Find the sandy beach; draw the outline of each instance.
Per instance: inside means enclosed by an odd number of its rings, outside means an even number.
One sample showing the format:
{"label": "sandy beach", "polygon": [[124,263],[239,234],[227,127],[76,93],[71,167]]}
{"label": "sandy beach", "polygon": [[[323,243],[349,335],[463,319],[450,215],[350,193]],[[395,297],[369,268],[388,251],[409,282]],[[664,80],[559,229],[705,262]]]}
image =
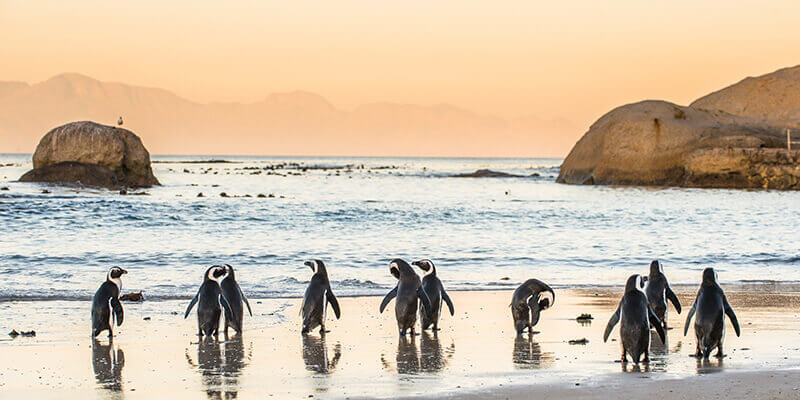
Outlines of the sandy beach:
{"label": "sandy beach", "polygon": [[[648,398],[650,392],[670,393],[670,398],[800,398],[800,343],[800,291],[794,286],[755,285],[728,287],[727,292],[742,326],[742,337],[737,337],[728,329],[725,359],[702,362],[688,356],[694,349],[694,337],[682,337],[683,316],[670,311],[668,339],[666,347],[654,339],[651,364],[637,367],[629,363],[624,369],[619,362],[618,332],[603,344],[602,331],[620,296],[622,288],[575,288],[558,290],[555,306],[544,313],[533,337],[515,337],[508,308],[511,291],[452,291],[456,317],[444,315],[437,335],[427,332],[413,338],[398,338],[393,313],[377,314],[381,297],[341,297],[342,320],[328,320],[329,333],[323,338],[316,333],[304,337],[299,333],[298,299],[252,299],[255,317],[246,319],[244,336],[199,343],[195,335],[195,315],[182,319],[188,300],[151,301],[125,304],[125,320],[112,344],[104,337],[94,342],[88,337],[88,303],[76,301],[7,302],[0,305],[3,315],[2,330],[37,330],[36,338],[3,338],[0,348],[7,366],[0,373],[0,397],[71,398],[196,398],[204,394],[211,398],[378,398],[413,397],[522,398],[541,397],[570,398],[609,398],[624,390],[627,398]],[[675,289],[686,308],[692,301],[695,287],[679,287]],[[591,324],[579,324],[574,317],[587,312],[596,318]],[[586,345],[570,345],[569,340],[587,338]]]}

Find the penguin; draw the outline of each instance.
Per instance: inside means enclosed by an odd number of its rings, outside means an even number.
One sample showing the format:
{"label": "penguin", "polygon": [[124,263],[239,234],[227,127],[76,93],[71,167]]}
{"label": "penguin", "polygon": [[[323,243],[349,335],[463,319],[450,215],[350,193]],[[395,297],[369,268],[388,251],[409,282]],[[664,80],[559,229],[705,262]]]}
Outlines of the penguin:
{"label": "penguin", "polygon": [[[529,279],[522,284],[514,291],[510,306],[515,327],[517,334],[521,334],[527,327],[529,334],[534,334],[532,327],[538,323],[540,312],[552,306],[555,300],[555,293],[551,287],[538,279]],[[542,298],[542,294],[550,292],[552,299],[548,298]]]}
{"label": "penguin", "polygon": [[232,311],[224,296],[221,295],[220,281],[227,271],[225,266],[216,265],[207,269],[204,276],[204,280],[197,293],[191,301],[186,310],[184,318],[187,318],[194,305],[198,303],[197,315],[198,319],[198,336],[217,336],[218,334],[220,316],[224,308],[226,316],[229,320],[234,320]]}
{"label": "penguin", "polygon": [[226,274],[220,284],[221,292],[231,309],[232,319],[229,319],[226,312],[225,318],[224,333],[226,338],[228,335],[228,327],[233,328],[236,333],[241,334],[243,329],[243,301],[246,306],[251,317],[252,317],[252,312],[248,301],[235,278],[234,268],[231,265],[225,264]]}
{"label": "penguin", "polygon": [[422,279],[422,287],[428,298],[431,304],[431,308],[427,310],[424,306],[420,308],[421,331],[423,331],[432,325],[433,331],[438,331],[438,321],[441,313],[442,301],[446,303],[450,312],[451,316],[454,316],[454,307],[452,302],[444,288],[436,273],[436,268],[432,261],[427,259],[412,262],[412,264],[427,272]]}
{"label": "penguin", "polygon": [[649,363],[650,332],[651,326],[655,328],[662,342],[665,343],[665,332],[660,321],[648,303],[648,299],[643,290],[644,284],[642,275],[634,274],[629,277],[626,283],[625,292],[615,312],[609,320],[604,333],[604,342],[606,342],[615,325],[620,321],[620,333],[622,348],[621,363],[627,363],[628,353],[632,358],[634,363],[638,364],[641,356],[643,355],[642,363]]}
{"label": "penguin", "polygon": [[123,120],[122,116],[120,116],[117,122],[118,127],[123,125]]}
{"label": "penguin", "polygon": [[720,358],[724,357],[723,344],[725,329],[725,314],[729,318],[737,336],[740,336],[740,327],[736,316],[717,280],[717,272],[712,268],[706,268],[703,272],[701,285],[694,302],[687,316],[684,329],[684,336],[686,336],[691,319],[696,314],[694,328],[697,341],[695,357],[708,359],[711,351],[715,346],[718,350],[715,356]]}
{"label": "penguin", "polygon": [[303,302],[301,306],[300,313],[303,319],[301,333],[306,334],[320,325],[320,335],[326,334],[325,325],[326,312],[328,304],[330,304],[337,319],[340,319],[340,309],[338,301],[331,289],[326,267],[321,260],[310,260],[303,264],[311,268],[314,273],[305,292]]}
{"label": "penguin", "polygon": [[123,322],[123,308],[119,300],[121,285],[121,276],[128,273],[127,271],[116,266],[111,268],[107,274],[107,279],[98,289],[94,295],[91,313],[92,327],[92,338],[97,337],[102,331],[107,330],[109,331],[108,337],[113,337],[112,324],[112,316],[111,311],[113,308],[113,316],[116,321],[116,325],[120,327]]}
{"label": "penguin", "polygon": [[410,330],[412,336],[416,335],[415,326],[417,316],[418,304],[418,300],[422,302],[422,306],[426,309],[431,310],[433,309],[427,295],[423,289],[420,278],[408,263],[401,259],[394,259],[390,264],[390,272],[398,281],[397,285],[384,297],[379,309],[381,313],[392,299],[396,297],[395,306],[395,311],[399,332],[401,336],[405,336],[407,331]]}
{"label": "penguin", "polygon": [[647,279],[647,283],[645,291],[649,303],[656,315],[662,322],[664,331],[667,331],[667,298],[673,305],[679,315],[681,312],[681,305],[677,297],[671,288],[663,271],[662,264],[657,260],[653,260],[650,265],[650,270]]}

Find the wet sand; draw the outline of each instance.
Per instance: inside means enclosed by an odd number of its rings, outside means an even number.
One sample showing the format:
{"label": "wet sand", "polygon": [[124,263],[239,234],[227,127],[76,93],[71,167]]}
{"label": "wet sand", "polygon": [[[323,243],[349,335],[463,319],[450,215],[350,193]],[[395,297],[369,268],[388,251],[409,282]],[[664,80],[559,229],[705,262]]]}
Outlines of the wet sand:
{"label": "wet sand", "polygon": [[[617,330],[605,344],[601,334],[622,293],[622,288],[578,288],[557,290],[556,306],[544,312],[534,337],[514,335],[508,305],[512,291],[451,292],[457,315],[442,317],[440,332],[399,339],[392,310],[378,315],[379,297],[340,298],[342,320],[329,319],[327,335],[300,335],[298,309],[301,299],[251,299],[255,316],[245,318],[245,335],[198,343],[194,314],[184,321],[183,312],[189,300],[125,303],[125,322],[111,343],[105,336],[96,341],[88,338],[89,303],[73,301],[0,302],[0,330],[37,330],[36,338],[0,339],[4,365],[0,373],[0,398],[149,398],[170,396],[174,398],[297,398],[450,397],[487,398],[600,398],[617,397],[623,389],[627,398],[646,398],[651,389],[671,398],[800,398],[800,291],[791,286],[762,285],[725,287],[742,326],[742,337],[736,337],[729,325],[725,343],[727,359],[702,362],[688,356],[694,351],[694,337],[681,335],[685,313],[679,316],[670,307],[668,341],[663,346],[654,335],[650,365],[618,364],[620,350]],[[685,309],[690,306],[696,287],[681,287],[676,290]],[[587,312],[596,318],[591,324],[579,324],[574,317]],[[589,339],[586,345],[569,345],[569,339]]]}

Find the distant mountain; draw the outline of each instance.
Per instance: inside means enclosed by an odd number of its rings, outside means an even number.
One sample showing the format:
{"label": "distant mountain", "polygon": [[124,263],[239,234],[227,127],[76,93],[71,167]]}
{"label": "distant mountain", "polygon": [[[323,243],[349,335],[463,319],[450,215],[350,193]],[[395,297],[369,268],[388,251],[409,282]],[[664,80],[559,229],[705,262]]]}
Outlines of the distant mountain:
{"label": "distant mountain", "polygon": [[382,102],[362,105],[351,111],[338,109],[322,96],[302,91],[269,94],[264,100],[252,103],[197,103],[180,97],[166,90],[100,81],[83,75],[70,73],[58,75],[46,81],[30,85],[22,82],[0,82],[0,152],[32,152],[41,137],[52,128],[71,121],[88,120],[114,125],[119,115],[123,116],[126,127],[139,135],[152,154],[234,154],[303,155],[472,156],[562,156],[573,142],[580,130],[566,121],[546,121],[533,117],[510,120],[478,114],[452,105],[442,104],[428,106]]}

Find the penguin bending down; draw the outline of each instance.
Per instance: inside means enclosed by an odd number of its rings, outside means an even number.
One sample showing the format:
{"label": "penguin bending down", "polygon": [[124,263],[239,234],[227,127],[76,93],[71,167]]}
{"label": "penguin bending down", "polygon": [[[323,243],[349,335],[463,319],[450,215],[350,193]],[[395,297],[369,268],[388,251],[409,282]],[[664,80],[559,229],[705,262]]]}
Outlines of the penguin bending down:
{"label": "penguin bending down", "polygon": [[421,281],[419,277],[408,263],[401,259],[394,259],[390,264],[390,272],[398,281],[397,285],[385,296],[380,306],[381,314],[390,301],[396,297],[395,306],[395,311],[399,332],[401,336],[405,336],[406,331],[410,329],[412,336],[416,334],[415,325],[417,317],[418,305],[418,300],[422,302],[422,306],[428,310],[432,309],[431,303],[427,295],[423,289]]}
{"label": "penguin bending down", "polygon": [[673,305],[679,315],[681,312],[681,305],[676,295],[671,289],[663,270],[662,264],[657,260],[651,261],[645,292],[649,303],[656,315],[662,322],[664,330],[667,330],[667,298]]}
{"label": "penguin bending down", "polygon": [[340,309],[338,301],[331,289],[326,267],[321,260],[314,260],[303,263],[308,266],[315,272],[312,277],[306,290],[300,312],[303,320],[301,333],[306,334],[320,325],[320,335],[326,334],[325,326],[326,310],[329,302],[337,319],[340,319]]}
{"label": "penguin bending down", "polygon": [[226,273],[226,269],[224,266],[216,265],[207,269],[204,276],[204,280],[195,296],[191,301],[185,312],[186,319],[194,305],[198,304],[197,314],[198,320],[198,336],[217,336],[218,334],[220,316],[223,308],[229,320],[233,320],[233,314],[230,306],[222,294],[219,282]]}
{"label": "penguin bending down", "polygon": [[[538,323],[540,312],[550,307],[554,304],[555,294],[552,288],[545,283],[537,279],[529,279],[522,284],[514,291],[510,306],[515,327],[517,334],[521,334],[527,327],[529,334],[533,333],[532,327]],[[552,298],[542,298],[543,293],[550,293]]]}
{"label": "penguin bending down", "polygon": [[452,317],[454,314],[454,307],[452,302],[444,288],[436,273],[436,268],[432,261],[428,259],[416,261],[411,264],[417,266],[427,272],[422,279],[422,289],[426,294],[431,304],[431,308],[420,307],[421,330],[425,330],[432,325],[434,331],[439,330],[438,325],[438,321],[441,313],[442,301],[446,303]]}
{"label": "penguin bending down", "polygon": [[644,355],[642,362],[649,363],[650,332],[651,326],[655,328],[662,342],[665,343],[665,332],[660,321],[650,306],[646,295],[642,289],[644,285],[642,275],[634,274],[629,277],[626,284],[625,292],[615,312],[610,319],[604,333],[604,342],[606,342],[615,325],[620,321],[620,333],[622,348],[621,362],[626,363],[628,353],[632,358],[634,363],[639,364],[640,356]]}
{"label": "penguin bending down", "polygon": [[706,268],[703,272],[703,280],[694,302],[688,313],[684,330],[685,337],[691,320],[696,313],[694,326],[697,342],[695,357],[702,357],[707,360],[712,349],[717,346],[716,357],[724,357],[723,346],[725,327],[725,314],[729,317],[734,328],[736,335],[740,337],[740,328],[737,318],[717,280],[717,272],[712,268]]}
{"label": "penguin bending down", "polygon": [[119,300],[119,296],[121,288],[121,276],[128,271],[116,266],[111,268],[107,274],[107,279],[98,289],[93,298],[93,303],[91,312],[92,326],[92,337],[97,337],[104,329],[109,331],[109,337],[113,337],[112,324],[112,316],[111,311],[113,308],[113,316],[118,327],[123,323],[123,309]]}
{"label": "penguin bending down", "polygon": [[225,316],[224,335],[228,337],[228,327],[233,328],[235,332],[241,334],[243,329],[243,314],[244,308],[242,304],[244,302],[252,318],[252,312],[248,301],[235,278],[234,268],[230,264],[225,264],[226,274],[220,284],[221,293],[230,307],[231,311],[231,320],[226,312]]}

